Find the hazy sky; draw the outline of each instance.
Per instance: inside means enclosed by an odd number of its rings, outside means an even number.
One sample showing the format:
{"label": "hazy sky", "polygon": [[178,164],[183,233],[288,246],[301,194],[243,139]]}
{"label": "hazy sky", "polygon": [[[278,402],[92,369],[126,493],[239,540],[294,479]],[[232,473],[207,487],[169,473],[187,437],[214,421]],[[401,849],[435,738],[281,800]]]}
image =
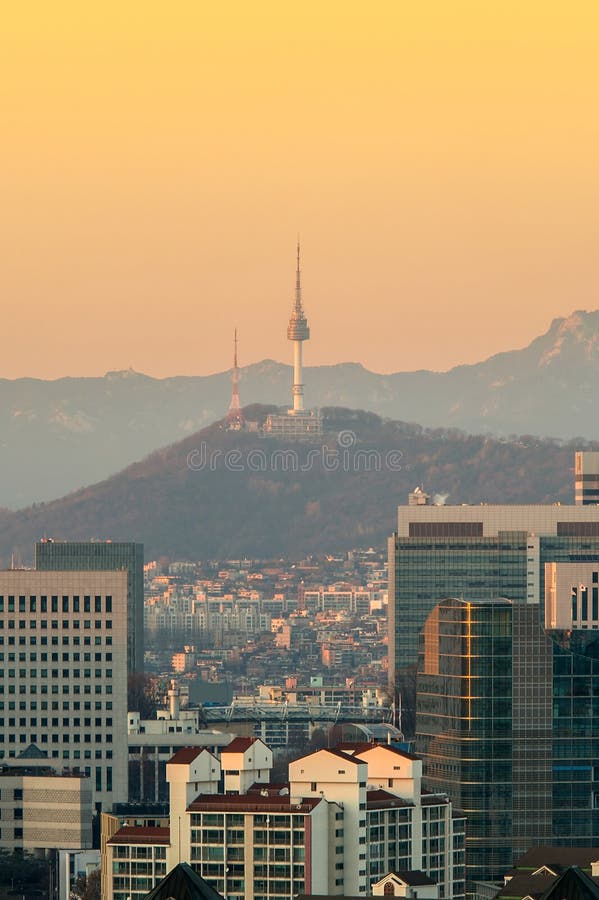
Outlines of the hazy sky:
{"label": "hazy sky", "polygon": [[377,371],[448,367],[528,343],[557,316],[597,307],[599,210],[599,3],[570,0],[384,0],[295,0],[191,0],[20,1],[4,7],[0,32],[0,201],[1,377],[90,375],[128,366],[155,375],[207,373],[229,367],[233,327],[239,327],[241,364],[267,357],[291,359],[285,331],[293,295],[296,234],[302,237],[304,302],[313,337],[305,349],[306,364],[356,360]]}

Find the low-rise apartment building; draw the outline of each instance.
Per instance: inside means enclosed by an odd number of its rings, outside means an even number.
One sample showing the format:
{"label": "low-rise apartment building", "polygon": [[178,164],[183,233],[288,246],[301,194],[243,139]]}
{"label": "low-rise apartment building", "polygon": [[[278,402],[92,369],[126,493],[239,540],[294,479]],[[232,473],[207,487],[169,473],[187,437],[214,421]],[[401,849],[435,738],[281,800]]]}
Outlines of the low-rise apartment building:
{"label": "low-rise apartment building", "polygon": [[[214,888],[229,900],[290,900],[299,894],[366,896],[386,873],[421,871],[438,886],[439,899],[464,897],[464,818],[454,812],[447,796],[421,791],[421,760],[387,745],[355,744],[317,751],[290,763],[288,783],[271,783],[272,752],[257,738],[236,738],[221,754],[221,762],[206,749],[186,748],[176,753],[166,767],[170,793],[170,829],[156,832],[153,844],[151,829],[120,828],[106,844],[103,869],[107,874],[104,900],[140,900],[150,887],[147,879],[158,878],[164,861],[167,872],[180,862],[187,862]],[[143,876],[138,870],[140,847],[145,855]],[[224,792],[218,789],[224,773]]]}

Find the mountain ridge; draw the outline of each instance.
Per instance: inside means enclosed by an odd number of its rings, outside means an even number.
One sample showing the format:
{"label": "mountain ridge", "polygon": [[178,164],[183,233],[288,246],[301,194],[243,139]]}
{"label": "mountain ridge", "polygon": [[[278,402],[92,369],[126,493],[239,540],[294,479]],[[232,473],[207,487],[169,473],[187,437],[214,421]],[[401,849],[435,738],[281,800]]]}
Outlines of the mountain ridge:
{"label": "mountain ridge", "polygon": [[[124,368],[96,378],[65,377],[51,381],[28,378],[0,381],[0,507],[18,508],[35,501],[48,501],[86,484],[95,483],[158,448],[175,442],[223,416],[229,406],[231,369],[208,376],[172,376],[160,379]],[[551,435],[565,439],[583,435],[590,439],[599,438],[599,398],[595,389],[599,376],[599,311],[577,310],[568,317],[554,318],[547,331],[521,349],[504,351],[478,363],[457,366],[443,373],[426,370],[376,374],[357,362],[305,368],[306,403],[315,407],[342,406],[370,410],[385,417],[418,422],[428,427],[457,427],[472,433]],[[289,405],[292,367],[268,359],[240,369],[241,403],[258,402],[284,406]]]}

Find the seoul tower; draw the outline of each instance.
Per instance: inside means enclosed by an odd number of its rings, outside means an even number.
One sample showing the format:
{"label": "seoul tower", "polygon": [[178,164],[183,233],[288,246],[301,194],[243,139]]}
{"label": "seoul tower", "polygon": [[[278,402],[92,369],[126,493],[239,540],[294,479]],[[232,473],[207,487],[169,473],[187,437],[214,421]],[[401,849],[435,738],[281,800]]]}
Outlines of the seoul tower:
{"label": "seoul tower", "polygon": [[303,397],[302,366],[302,343],[310,338],[310,330],[302,307],[301,294],[300,265],[300,244],[298,239],[297,248],[297,258],[295,300],[287,331],[287,338],[294,342],[294,373],[293,396],[293,408],[288,411],[290,415],[302,414],[304,410]]}

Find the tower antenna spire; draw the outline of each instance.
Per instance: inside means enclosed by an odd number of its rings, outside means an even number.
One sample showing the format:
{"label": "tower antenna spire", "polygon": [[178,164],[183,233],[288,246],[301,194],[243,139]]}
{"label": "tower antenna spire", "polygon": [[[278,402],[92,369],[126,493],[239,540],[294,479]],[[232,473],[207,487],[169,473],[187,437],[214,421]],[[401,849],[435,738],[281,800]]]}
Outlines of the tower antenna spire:
{"label": "tower antenna spire", "polygon": [[239,379],[237,346],[238,346],[237,330],[235,327],[234,334],[234,351],[232,377],[232,394],[227,417],[228,430],[241,430],[244,424],[244,420],[239,397]]}
{"label": "tower antenna spire", "polygon": [[302,307],[301,300],[301,280],[300,257],[300,240],[298,234],[297,245],[297,253],[296,276],[295,301],[295,309],[300,312]]}

